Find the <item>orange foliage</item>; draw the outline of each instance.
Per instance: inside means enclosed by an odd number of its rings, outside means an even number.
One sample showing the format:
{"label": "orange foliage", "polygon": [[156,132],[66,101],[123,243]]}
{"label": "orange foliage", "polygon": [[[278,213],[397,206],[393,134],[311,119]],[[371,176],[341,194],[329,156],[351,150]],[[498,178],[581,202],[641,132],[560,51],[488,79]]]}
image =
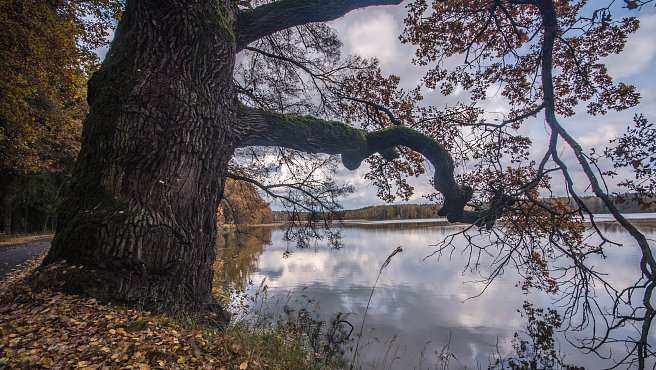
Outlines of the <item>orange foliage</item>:
{"label": "orange foliage", "polygon": [[247,225],[267,223],[272,222],[272,212],[269,206],[259,194],[256,187],[249,183],[228,179],[225,187],[223,199],[218,209],[218,222],[221,224],[228,224]]}

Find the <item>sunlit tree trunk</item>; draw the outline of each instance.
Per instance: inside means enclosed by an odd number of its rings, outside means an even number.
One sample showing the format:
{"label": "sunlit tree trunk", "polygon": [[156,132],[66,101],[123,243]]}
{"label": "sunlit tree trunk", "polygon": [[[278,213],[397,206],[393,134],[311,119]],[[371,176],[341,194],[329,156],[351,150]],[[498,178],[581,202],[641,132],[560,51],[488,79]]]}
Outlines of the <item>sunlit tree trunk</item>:
{"label": "sunlit tree trunk", "polygon": [[110,50],[101,68],[89,82],[88,99],[91,111],[85,122],[81,148],[71,188],[58,215],[57,232],[45,264],[63,260],[87,267],[75,278],[67,278],[65,288],[103,298],[154,305],[174,303],[185,308],[204,309],[214,301],[211,296],[212,268],[215,257],[216,211],[224,185],[228,163],[233,151],[231,130],[236,114],[236,103],[232,80],[235,53],[234,12],[231,1],[192,0],[146,1],[128,1]]}

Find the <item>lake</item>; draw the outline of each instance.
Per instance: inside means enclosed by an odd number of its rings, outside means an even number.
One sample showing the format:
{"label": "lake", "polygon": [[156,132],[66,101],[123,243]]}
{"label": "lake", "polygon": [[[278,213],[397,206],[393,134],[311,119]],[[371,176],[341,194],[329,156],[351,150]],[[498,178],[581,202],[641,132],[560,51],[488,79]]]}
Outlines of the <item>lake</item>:
{"label": "lake", "polygon": [[[495,354],[508,355],[513,351],[511,341],[515,332],[520,332],[527,321],[520,313],[524,301],[529,301],[537,307],[554,307],[554,298],[540,292],[525,294],[517,286],[523,280],[514,269],[508,269],[486,289],[479,274],[490,272],[486,267],[494,257],[483,256],[479,271],[467,269],[468,253],[461,253],[465,238],[459,237],[454,240],[456,247],[452,252],[426,258],[433,253],[437,242],[462,230],[462,226],[444,225],[443,220],[421,220],[417,222],[350,222],[340,227],[343,248],[333,250],[326,241],[318,241],[310,248],[299,250],[295,244],[284,241],[282,228],[260,227],[251,229],[252,236],[225,236],[219,239],[219,254],[224,263],[217,273],[219,280],[238,286],[246,286],[248,281],[253,281],[253,291],[263,280],[268,287],[269,303],[296,297],[315,300],[324,319],[337,312],[349,313],[348,320],[359,330],[371,292],[381,266],[394,249],[401,245],[403,251],[393,257],[381,274],[370,302],[360,346],[358,365],[364,368],[432,368],[439,363],[440,354],[448,354],[448,368],[486,368],[494,359]],[[590,265],[596,265],[615,285],[624,286],[639,278],[639,254],[627,233],[613,223],[602,223],[601,227],[608,238],[624,245],[606,248],[607,259],[591,260]],[[560,334],[557,347],[567,363],[583,365],[590,370],[611,366],[612,362],[580,353]],[[653,222],[641,221],[641,228],[651,240],[656,239],[656,228]],[[615,355],[621,355],[624,347],[618,346],[612,349]],[[602,299],[602,305],[611,303]]]}

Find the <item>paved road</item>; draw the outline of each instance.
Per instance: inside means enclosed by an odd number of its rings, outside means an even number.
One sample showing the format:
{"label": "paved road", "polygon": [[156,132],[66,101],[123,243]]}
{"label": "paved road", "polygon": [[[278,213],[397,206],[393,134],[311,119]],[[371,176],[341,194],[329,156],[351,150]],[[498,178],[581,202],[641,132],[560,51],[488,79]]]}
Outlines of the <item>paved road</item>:
{"label": "paved road", "polygon": [[9,272],[19,265],[25,262],[32,257],[40,253],[47,251],[50,247],[52,236],[50,235],[32,238],[28,241],[11,244],[3,244],[0,248],[0,279]]}

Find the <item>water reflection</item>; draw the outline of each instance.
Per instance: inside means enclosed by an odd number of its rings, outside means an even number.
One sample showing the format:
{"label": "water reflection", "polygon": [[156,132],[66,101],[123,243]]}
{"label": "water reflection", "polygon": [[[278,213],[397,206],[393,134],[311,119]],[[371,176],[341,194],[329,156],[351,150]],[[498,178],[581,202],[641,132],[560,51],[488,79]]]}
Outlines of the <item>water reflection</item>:
{"label": "water reflection", "polygon": [[[270,296],[284,296],[291,292],[304,294],[318,300],[323,317],[327,318],[334,312],[351,312],[350,320],[358,329],[380,267],[392,250],[401,245],[405,251],[395,256],[382,273],[369,308],[363,339],[361,364],[366,368],[417,368],[436,365],[441,351],[447,344],[451,354],[450,368],[485,368],[494,361],[491,355],[499,351],[502,355],[511,351],[511,338],[525,322],[518,311],[527,300],[538,306],[550,306],[552,298],[540,293],[523,294],[517,285],[523,279],[509,269],[479,297],[469,300],[483,291],[480,273],[465,268],[468,256],[457,250],[453,254],[425,259],[435,248],[430,246],[463,229],[458,226],[424,223],[385,224],[373,223],[366,225],[345,225],[342,229],[344,248],[333,251],[327,243],[318,243],[315,249],[296,250],[288,257],[283,257],[288,250],[294,250],[294,245],[283,241],[282,230],[262,227],[251,230],[250,235],[228,236],[219,239],[220,256],[225,262],[219,273],[223,280],[242,286],[250,279],[257,285],[266,278]],[[602,226],[610,238],[626,245],[607,249],[608,258],[590,262],[609,274],[609,279],[618,284],[631,284],[639,277],[638,258],[627,234],[609,222]],[[566,363],[584,365],[589,369],[609,367],[611,363],[590,355],[582,355],[562,338],[557,346],[566,356]],[[656,230],[653,226],[643,228],[649,238],[654,239]]]}
{"label": "water reflection", "polygon": [[217,239],[217,257],[214,268],[215,272],[215,285],[222,286],[229,284],[238,289],[242,289],[246,287],[250,277],[256,270],[259,256],[263,253],[265,246],[271,242],[272,232],[273,228],[261,227],[245,229],[238,233],[231,232],[220,235]]}

